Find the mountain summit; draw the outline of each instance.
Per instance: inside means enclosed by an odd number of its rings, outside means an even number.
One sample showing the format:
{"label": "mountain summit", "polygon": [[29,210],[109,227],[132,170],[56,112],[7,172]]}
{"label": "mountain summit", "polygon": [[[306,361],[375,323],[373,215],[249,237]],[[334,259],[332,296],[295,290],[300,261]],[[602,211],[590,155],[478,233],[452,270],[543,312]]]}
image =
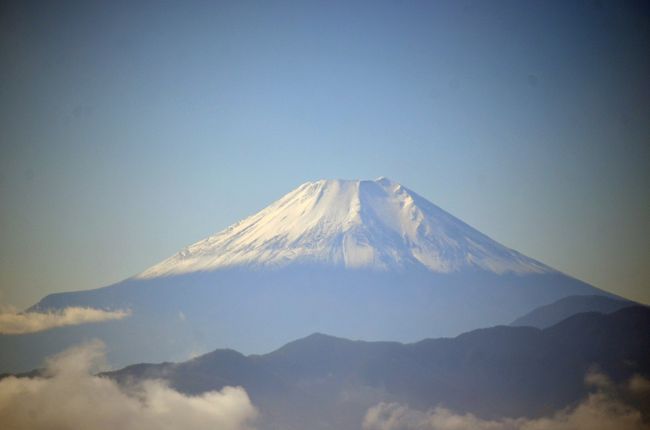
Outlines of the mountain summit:
{"label": "mountain summit", "polygon": [[383,177],[373,181],[327,180],[305,183],[266,208],[219,233],[194,244],[136,276],[100,289],[48,295],[30,309],[45,312],[58,311],[72,306],[116,310],[130,309],[129,317],[115,322],[71,327],[25,336],[0,336],[0,350],[14,352],[0,356],[0,371],[20,371],[38,366],[43,358],[62,348],[89,338],[98,338],[107,343],[111,365],[183,359],[190,355],[218,348],[232,348],[247,353],[263,352],[316,331],[354,339],[412,342],[429,337],[451,336],[480,327],[506,324],[536,308],[568,296],[608,294],[499,244],[407,188]]}
{"label": "mountain summit", "polygon": [[469,269],[479,269],[499,274],[508,272],[521,274],[553,272],[550,268],[494,241],[407,188],[386,178],[375,180],[323,180],[305,183],[259,212],[215,235],[189,246],[177,254],[143,272],[137,277],[148,278],[241,266],[256,267],[278,267],[294,264],[313,264],[352,268],[370,268],[376,270],[398,270],[420,266],[437,273],[446,273]]}

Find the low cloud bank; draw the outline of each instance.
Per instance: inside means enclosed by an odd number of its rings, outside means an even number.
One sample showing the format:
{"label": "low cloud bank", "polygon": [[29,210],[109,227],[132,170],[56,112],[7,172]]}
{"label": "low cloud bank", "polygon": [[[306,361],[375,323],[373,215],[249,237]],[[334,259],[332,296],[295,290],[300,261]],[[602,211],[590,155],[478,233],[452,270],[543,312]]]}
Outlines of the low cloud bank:
{"label": "low cloud bank", "polygon": [[31,333],[43,331],[58,327],[91,323],[122,319],[130,315],[130,311],[107,311],[99,309],[80,307],[69,307],[57,312],[24,312],[20,313],[12,310],[7,310],[0,312],[0,334],[10,334],[10,335]]}
{"label": "low cloud bank", "polygon": [[151,430],[192,429],[249,430],[257,413],[243,388],[227,387],[220,391],[207,392],[199,396],[187,396],[170,388],[162,381],[146,381],[129,387],[127,392],[110,379],[92,375],[104,361],[104,345],[100,342],[93,342],[86,345],[68,350],[48,361],[44,377],[26,378],[9,377],[0,380],[0,422],[3,428],[18,430],[41,430],[58,428],[72,430],[92,429],[101,430]]}
{"label": "low cloud bank", "polygon": [[618,386],[614,384],[604,375],[597,373],[589,373],[586,378],[586,384],[596,387],[597,391],[591,394],[577,406],[559,411],[550,417],[534,419],[516,418],[504,418],[497,420],[483,420],[471,414],[457,414],[446,408],[438,407],[427,412],[417,411],[396,403],[381,403],[369,409],[365,417],[363,425],[363,430],[649,430],[650,425],[643,422],[642,414],[634,405],[647,400],[650,393],[650,381],[639,376],[635,376],[626,384]]}

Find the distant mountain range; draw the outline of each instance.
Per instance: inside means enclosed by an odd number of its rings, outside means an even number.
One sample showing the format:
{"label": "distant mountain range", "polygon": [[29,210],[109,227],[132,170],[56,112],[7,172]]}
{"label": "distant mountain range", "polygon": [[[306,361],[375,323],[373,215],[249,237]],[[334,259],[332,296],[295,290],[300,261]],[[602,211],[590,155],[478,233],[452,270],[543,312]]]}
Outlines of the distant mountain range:
{"label": "distant mountain range", "polygon": [[[460,413],[469,412],[484,418],[543,416],[572,405],[586,396],[585,375],[595,368],[616,382],[623,382],[634,375],[650,377],[650,308],[633,306],[608,314],[594,312],[577,314],[547,329],[501,326],[473,331],[454,338],[425,340],[412,344],[354,341],[318,334],[292,342],[269,354],[246,356],[232,350],[217,350],[182,363],[140,364],[106,374],[123,383],[146,379],[164,379],[181,392],[195,394],[228,386],[243,386],[261,413],[260,428],[264,430],[279,429],[290,430],[319,429],[358,430],[368,408],[380,402],[395,402],[422,410],[442,405]],[[650,417],[650,402],[639,406],[646,417]]]}
{"label": "distant mountain range", "polygon": [[49,295],[28,310],[38,312],[57,311],[71,306],[130,311],[130,316],[123,320],[61,328],[33,334],[0,336],[0,348],[8,353],[0,355],[0,371],[22,371],[39,366],[43,358],[87,338],[99,338],[107,344],[111,363],[118,366],[141,361],[178,360],[219,347],[231,347],[247,353],[267,351],[289,341],[317,331],[348,338],[410,342],[425,338],[456,335],[475,328],[506,324],[536,308],[572,295],[614,296],[553,269],[500,244],[405,187],[384,177],[373,181],[325,180],[305,183],[266,208],[220,232],[183,249],[175,255],[125,281],[99,289]]}
{"label": "distant mountain range", "polygon": [[516,326],[528,326],[540,328],[546,328],[556,324],[565,319],[578,313],[591,312],[609,313],[637,304],[629,300],[615,299],[610,297],[599,295],[586,295],[584,296],[569,296],[547,305],[542,306],[515,320],[509,325]]}

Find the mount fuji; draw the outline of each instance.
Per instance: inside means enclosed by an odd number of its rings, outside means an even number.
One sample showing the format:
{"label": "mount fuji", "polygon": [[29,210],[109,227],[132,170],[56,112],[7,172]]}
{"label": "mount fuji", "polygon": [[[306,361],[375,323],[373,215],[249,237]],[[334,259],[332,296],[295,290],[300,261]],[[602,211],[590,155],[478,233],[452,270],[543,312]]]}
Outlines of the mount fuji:
{"label": "mount fuji", "polygon": [[53,311],[72,306],[129,310],[131,316],[119,321],[59,328],[51,331],[22,335],[0,336],[0,348],[13,353],[0,356],[0,371],[18,371],[35,367],[46,356],[82,339],[99,338],[107,344],[111,363],[117,366],[135,362],[185,359],[191,355],[227,346],[246,353],[261,353],[316,331],[347,338],[410,342],[432,337],[451,336],[479,327],[506,324],[540,306],[571,295],[612,295],[557,271],[500,244],[405,187],[386,178],[371,180],[325,180],[305,183],[257,213],[212,236],[191,245],[167,259],[122,282],[99,289],[48,295],[29,310],[34,311]]}
{"label": "mount fuji", "polygon": [[497,243],[408,189],[385,178],[372,181],[323,180],[305,183],[265,209],[217,234],[188,247],[172,257],[143,272],[138,278],[160,277],[239,266],[258,269],[285,267],[294,264],[306,264],[354,269],[361,268],[383,271],[426,269],[434,273],[447,273],[475,269],[484,270],[494,273],[550,273],[554,270]]}

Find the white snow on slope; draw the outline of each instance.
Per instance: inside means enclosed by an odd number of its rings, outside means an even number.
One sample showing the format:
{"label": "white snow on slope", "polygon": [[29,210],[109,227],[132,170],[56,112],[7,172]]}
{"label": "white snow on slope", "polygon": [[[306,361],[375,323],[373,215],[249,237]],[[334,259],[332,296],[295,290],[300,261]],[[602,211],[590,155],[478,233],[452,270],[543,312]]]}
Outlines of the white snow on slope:
{"label": "white snow on slope", "polygon": [[380,178],[374,181],[344,180],[323,180],[305,183],[259,212],[231,226],[225,230],[196,243],[138,275],[141,279],[240,266],[253,268],[280,267],[295,263],[381,270],[400,270],[415,266],[423,266],[433,272],[445,273],[469,269],[480,269],[498,273],[512,272],[517,274],[551,272],[551,268],[499,244],[408,189],[386,178]]}

